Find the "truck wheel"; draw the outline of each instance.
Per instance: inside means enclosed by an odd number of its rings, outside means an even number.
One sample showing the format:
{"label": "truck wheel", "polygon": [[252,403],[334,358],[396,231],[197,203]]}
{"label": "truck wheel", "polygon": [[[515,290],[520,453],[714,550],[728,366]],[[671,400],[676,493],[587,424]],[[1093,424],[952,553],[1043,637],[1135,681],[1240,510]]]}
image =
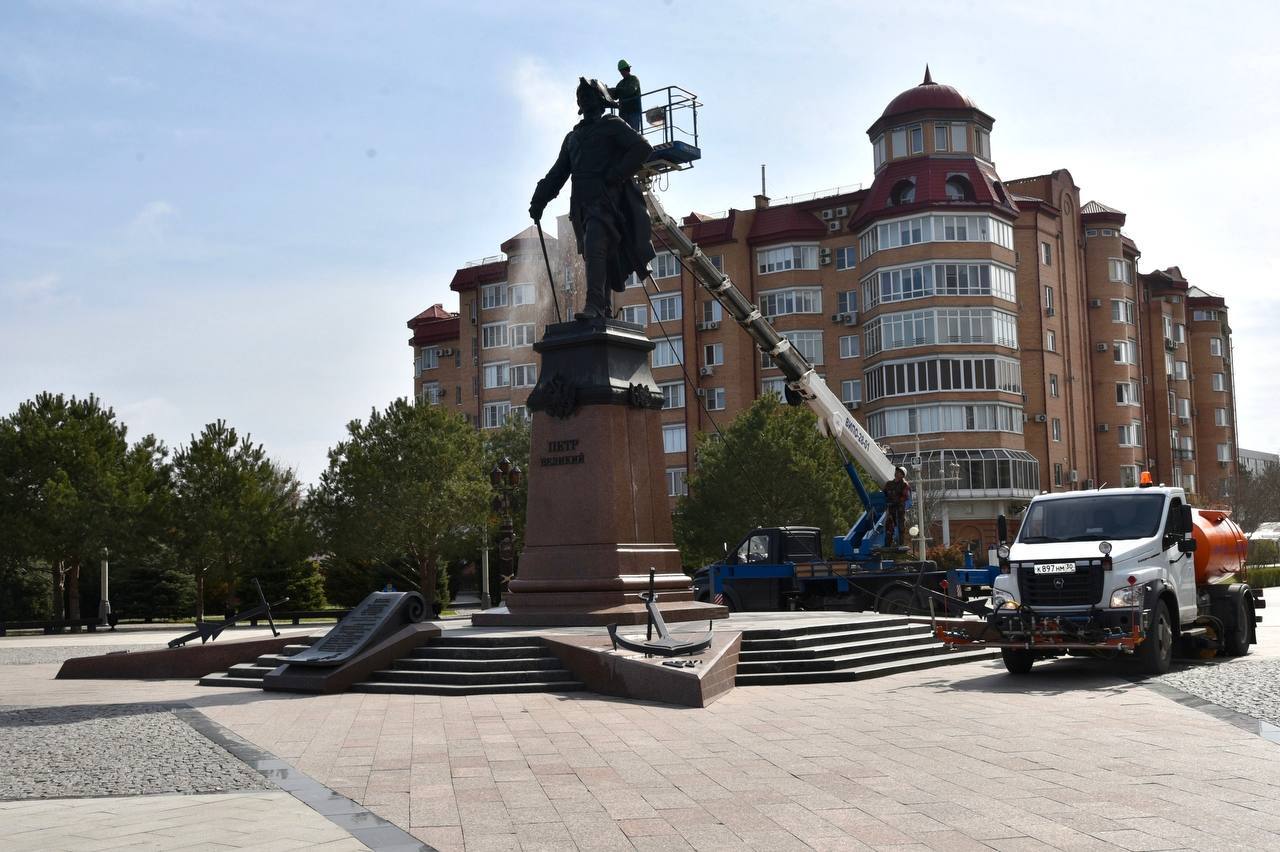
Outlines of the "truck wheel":
{"label": "truck wheel", "polygon": [[904,615],[913,613],[914,596],[910,590],[900,587],[893,587],[884,592],[877,603],[877,612],[884,614],[897,614]]}
{"label": "truck wheel", "polygon": [[1151,626],[1146,637],[1139,646],[1135,655],[1141,667],[1146,673],[1156,675],[1166,673],[1171,666],[1174,638],[1172,622],[1167,602],[1159,600],[1152,615]]}
{"label": "truck wheel", "polygon": [[1035,657],[1033,653],[1024,649],[1002,648],[1001,652],[1004,665],[1009,673],[1015,675],[1025,675],[1031,672]]}
{"label": "truck wheel", "polygon": [[1227,656],[1236,657],[1248,655],[1250,651],[1250,627],[1253,617],[1253,610],[1247,594],[1241,596],[1234,601],[1233,612],[1233,623],[1225,624],[1224,649]]}

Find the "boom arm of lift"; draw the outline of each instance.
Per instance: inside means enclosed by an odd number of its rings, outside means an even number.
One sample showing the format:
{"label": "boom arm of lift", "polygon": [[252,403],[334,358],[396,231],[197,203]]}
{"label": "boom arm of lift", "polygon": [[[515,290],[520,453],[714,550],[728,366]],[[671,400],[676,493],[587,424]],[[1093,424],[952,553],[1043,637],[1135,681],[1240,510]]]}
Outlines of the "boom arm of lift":
{"label": "boom arm of lift", "polygon": [[[644,196],[652,223],[667,233],[670,248],[686,260],[698,281],[724,308],[753,340],[760,351],[768,355],[782,371],[789,389],[816,413],[820,430],[834,439],[847,455],[851,457],[878,482],[886,482],[894,477],[894,465],[867,432],[860,426],[803,355],[793,347],[789,340],[778,333],[764,316],[712,262],[665,211],[651,189],[646,187]],[[864,504],[870,509],[870,499],[855,473],[850,469],[850,476]]]}

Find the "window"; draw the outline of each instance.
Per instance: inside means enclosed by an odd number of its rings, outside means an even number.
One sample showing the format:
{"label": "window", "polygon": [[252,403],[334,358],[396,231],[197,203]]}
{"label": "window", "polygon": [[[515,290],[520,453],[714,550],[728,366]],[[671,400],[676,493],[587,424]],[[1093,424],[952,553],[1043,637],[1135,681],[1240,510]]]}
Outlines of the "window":
{"label": "window", "polygon": [[653,278],[658,279],[678,276],[680,272],[680,267],[677,258],[671,252],[659,252],[654,259],[653,264]]}
{"label": "window", "polygon": [[1177,398],[1177,415],[1181,418],[1189,419],[1191,416],[1191,410],[1190,399],[1186,398]]}
{"label": "window", "polygon": [[945,124],[939,123],[934,125],[934,150],[937,152],[945,152],[949,150],[950,146],[950,138],[949,127]]}
{"label": "window", "polygon": [[1052,265],[1052,247],[1050,243],[1041,240],[1040,245],[1040,249],[1041,263],[1047,266]]}
{"label": "window", "polygon": [[1121,447],[1141,447],[1141,422],[1137,420],[1133,420],[1128,424],[1121,424],[1118,428],[1118,442]]}
{"label": "window", "polygon": [[1173,340],[1173,325],[1172,318],[1166,314],[1161,317],[1162,321],[1162,325],[1163,335],[1166,340]]}
{"label": "window", "polygon": [[880,364],[864,371],[864,391],[867,402],[887,397],[938,391],[1000,391],[1018,394],[1022,392],[1020,365],[1016,360],[998,357],[974,357],[956,356],[913,359]]}
{"label": "window", "polygon": [[687,448],[686,437],[686,428],[684,424],[667,424],[662,426],[663,447],[665,453],[685,453]]}
{"label": "window", "polygon": [[784,398],[785,384],[785,379],[779,377],[777,378],[766,378],[762,380],[762,386],[761,391],[762,395],[771,393],[780,398]]}
{"label": "window", "polygon": [[455,401],[457,405],[462,405],[462,389],[461,385],[455,385]]}
{"label": "window", "polygon": [[906,141],[906,133],[905,128],[896,128],[891,131],[892,151],[892,156],[895,158],[905,156],[907,152]]}
{"label": "window", "polygon": [[837,292],[837,306],[836,311],[839,313],[850,313],[856,311],[858,306],[857,301],[857,294],[855,290]]}
{"label": "window", "polygon": [[714,268],[722,274],[724,269],[723,264],[723,255],[709,255],[708,258]]}
{"label": "window", "polygon": [[502,427],[510,415],[511,407],[510,401],[485,403],[482,410],[482,426],[486,429],[492,429]]}
{"label": "window", "polygon": [[652,353],[652,367],[657,368],[675,366],[682,363],[684,354],[682,337],[669,337],[654,340],[655,348]]}
{"label": "window", "polygon": [[535,333],[535,327],[533,323],[527,324],[515,324],[510,326],[510,345],[514,348],[530,346],[534,343]]}
{"label": "window", "polygon": [[640,279],[635,273],[631,273],[627,278],[625,282],[625,288],[633,288],[640,287],[642,283]]}
{"label": "window", "polygon": [[1109,277],[1112,282],[1127,284],[1131,284],[1131,267],[1129,263],[1123,259],[1112,258],[1108,259]]}
{"label": "window", "polygon": [[662,409],[676,409],[685,407],[685,388],[682,381],[667,383],[662,383],[658,385],[663,397]]}
{"label": "window", "polygon": [[500,283],[482,286],[480,304],[481,308],[488,309],[507,306],[507,289],[506,284]]}
{"label": "window", "polygon": [[494,323],[481,326],[481,332],[482,348],[488,349],[508,346],[508,327],[506,323]]}
{"label": "window", "polygon": [[915,184],[913,180],[905,179],[897,182],[891,190],[889,202],[891,206],[899,206],[913,203],[915,199]]}
{"label": "window", "polygon": [[847,335],[839,337],[839,358],[852,358],[860,356],[860,339],[858,335]]}
{"label": "window", "polygon": [[945,215],[937,214],[911,217],[883,222],[864,231],[859,238],[859,254],[864,260],[876,251],[924,242],[939,241],[968,241],[991,242],[1008,249],[1013,250],[1013,230],[1008,223],[992,216],[979,214],[957,215]]}
{"label": "window", "polygon": [[1188,380],[1189,376],[1188,367],[1188,362],[1179,360],[1175,362],[1174,376],[1176,380]]}
{"label": "window", "polygon": [[1004,404],[988,403],[984,404],[939,404],[886,409],[867,415],[867,430],[876,441],[887,437],[942,432],[998,431],[1022,434],[1024,417],[1020,407]]}
{"label": "window", "polygon": [[862,384],[861,380],[845,380],[841,382],[841,398],[843,403],[850,403],[861,402],[862,398]]}
{"label": "window", "polygon": [[1225,392],[1226,390],[1225,373],[1216,372],[1212,374],[1212,388],[1214,391]]}
{"label": "window", "polygon": [[822,314],[822,292],[820,287],[800,287],[761,293],[760,306],[761,313],[770,318],[793,314]]}
{"label": "window", "polygon": [[537,364],[525,364],[517,365],[511,368],[511,385],[514,387],[531,387],[536,384],[537,376]]}
{"label": "window", "polygon": [[713,367],[723,365],[724,361],[724,352],[722,343],[714,343],[703,346],[704,352],[704,365]]}
{"label": "window", "polygon": [[712,300],[701,303],[701,318],[703,322],[720,322],[723,318],[723,312],[722,307],[718,301]]}
{"label": "window", "polygon": [[875,138],[873,143],[874,155],[874,165],[877,170],[886,160],[886,151],[885,136],[882,134]]}
{"label": "window", "polygon": [[818,247],[814,245],[793,245],[757,251],[757,265],[759,274],[765,274],[796,269],[813,270],[818,269]]}
{"label": "window", "polygon": [[483,388],[490,389],[509,386],[510,382],[509,366],[509,362],[496,362],[498,363],[486,364],[483,368]]}
{"label": "window", "polygon": [[867,354],[871,355],[886,350],[941,343],[964,344],[993,344],[1017,349],[1017,319],[1014,314],[988,308],[956,308],[952,309],[924,309],[907,312],[886,314],[865,324],[864,333]]}
{"label": "window", "polygon": [[1230,425],[1228,418],[1228,410],[1225,408],[1219,407],[1214,409],[1214,420],[1215,426],[1226,427]]}
{"label": "window", "polygon": [[439,364],[439,349],[435,347],[420,348],[417,359],[415,359],[415,378],[424,371],[438,368]]}
{"label": "window", "polygon": [[1126,406],[1136,406],[1140,405],[1138,384],[1136,381],[1123,381],[1115,383],[1116,393],[1116,401],[1117,405]]}
{"label": "window", "polygon": [[1186,326],[1180,323],[1175,325],[1174,332],[1175,330],[1174,338],[1175,342],[1181,344],[1186,342]]}
{"label": "window", "polygon": [[1056,442],[1062,442],[1062,423],[1060,418],[1053,418],[1051,422],[1051,432],[1052,440]]}
{"label": "window", "polygon": [[1053,330],[1047,330],[1046,335],[1045,349],[1049,352],[1056,352],[1056,332]]}
{"label": "window", "polygon": [[910,141],[910,152],[913,154],[919,154],[924,152],[924,135],[922,125],[913,125],[908,128],[908,132]]}
{"label": "window", "polygon": [[980,157],[989,161],[991,157],[989,136],[990,137],[989,131],[983,128],[975,127],[974,133],[975,139],[976,154]]}
{"label": "window", "polygon": [[1099,234],[1097,229],[1086,229],[1085,233],[1086,237],[1095,237]]}
{"label": "window", "polygon": [[706,408],[710,411],[719,411],[725,409],[725,387],[714,387],[706,389]]}
{"label": "window", "polygon": [[1228,441],[1227,443],[1218,443],[1216,446],[1216,457],[1219,462],[1231,462],[1231,445]]}
{"label": "window", "polygon": [[1054,291],[1051,286],[1047,286],[1044,288],[1045,298],[1045,306],[1048,312],[1054,312]]}
{"label": "window", "polygon": [[662,322],[675,321],[682,318],[682,303],[680,293],[658,296],[652,299],[653,314],[655,322]]}
{"label": "window", "polygon": [[513,406],[512,405],[508,417],[508,422],[530,421],[530,416],[527,407],[523,405]]}
{"label": "window", "polygon": [[1211,355],[1221,357],[1223,354],[1223,342],[1221,337],[1211,337],[1209,340],[1209,350]]}
{"label": "window", "polygon": [[520,306],[534,304],[536,303],[534,284],[524,283],[511,285],[509,290],[510,306]]}
{"label": "window", "polygon": [[1060,463],[1054,463],[1053,484],[1056,486],[1063,486],[1063,465]]}
{"label": "window", "polygon": [[967,126],[964,124],[957,123],[951,125],[951,150],[958,152],[963,152],[968,150]]}
{"label": "window", "polygon": [[687,472],[687,468],[681,467],[675,468],[667,468],[666,472],[667,492],[668,496],[685,496],[688,492],[686,480]]}
{"label": "window", "polygon": [[1112,323],[1119,323],[1134,324],[1134,302],[1122,299],[1113,299],[1111,302]]}
{"label": "window", "polygon": [[1113,341],[1113,363],[1133,365],[1137,363],[1136,358],[1136,341],[1130,339]]}
{"label": "window", "polygon": [[837,271],[842,270],[853,269],[856,265],[856,247],[851,245],[835,248],[835,262]]}
{"label": "window", "polygon": [[961,175],[953,175],[947,178],[944,188],[947,199],[953,201],[973,201],[975,198],[974,190],[968,179]]}
{"label": "window", "polygon": [[427,382],[422,385],[419,401],[426,404],[435,405],[439,404],[443,397],[443,392],[438,382]]}
{"label": "window", "polygon": [[1120,468],[1120,487],[1136,487],[1138,484],[1138,477],[1139,473],[1137,465],[1122,465]]}
{"label": "window", "polygon": [[[1164,353],[1165,369],[1166,376],[1171,377],[1173,376],[1174,369],[1173,362],[1173,356],[1169,353]],[[1172,390],[1170,393],[1172,399]]]}
{"label": "window", "polygon": [[1214,310],[1195,310],[1193,313],[1193,321],[1217,321],[1219,318],[1218,311]]}
{"label": "window", "polygon": [[801,354],[814,366],[824,364],[822,339],[824,334],[820,331],[788,331],[782,333]]}
{"label": "window", "polygon": [[1059,378],[1057,374],[1050,373],[1048,376],[1048,387],[1049,395],[1055,398],[1060,396],[1059,382]]}
{"label": "window", "polygon": [[647,318],[648,316],[647,307],[643,305],[630,305],[621,307],[621,319],[626,322],[637,324],[643,326],[647,325]]}

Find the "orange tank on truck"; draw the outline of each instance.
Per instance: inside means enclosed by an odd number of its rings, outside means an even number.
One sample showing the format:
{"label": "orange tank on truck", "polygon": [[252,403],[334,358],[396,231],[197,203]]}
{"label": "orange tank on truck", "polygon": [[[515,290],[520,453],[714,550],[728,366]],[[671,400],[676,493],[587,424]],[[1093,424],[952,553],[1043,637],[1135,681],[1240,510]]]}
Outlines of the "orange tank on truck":
{"label": "orange tank on truck", "polygon": [[1193,514],[1193,536],[1196,542],[1194,556],[1195,576],[1197,585],[1228,582],[1234,579],[1244,580],[1247,549],[1247,540],[1240,527],[1223,511],[1194,509]]}

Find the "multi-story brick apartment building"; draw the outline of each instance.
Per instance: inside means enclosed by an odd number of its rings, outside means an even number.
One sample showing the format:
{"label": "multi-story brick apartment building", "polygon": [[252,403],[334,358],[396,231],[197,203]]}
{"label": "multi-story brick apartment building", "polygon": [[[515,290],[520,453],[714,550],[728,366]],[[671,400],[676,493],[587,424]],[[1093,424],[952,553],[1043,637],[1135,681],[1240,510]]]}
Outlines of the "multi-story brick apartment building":
{"label": "multi-story brick apartment building", "polygon": [[[1003,181],[993,155],[993,119],[952,87],[924,82],[898,95],[869,129],[873,180],[867,188],[841,189],[775,203],[761,194],[750,208],[684,218],[683,225],[707,254],[808,358],[878,441],[903,457],[919,456],[923,467],[911,473],[940,510],[932,514],[935,540],[991,543],[995,517],[1044,491],[1136,483],[1140,471],[1199,492],[1205,502],[1221,500],[1233,479],[1235,422],[1225,302],[1188,283],[1177,268],[1138,275],[1139,247],[1124,233],[1125,213],[1082,197],[1068,171]],[[532,230],[503,243],[506,258],[460,268],[451,285],[461,300],[456,317],[437,306],[411,320],[419,396],[439,384],[438,401],[456,406],[480,427],[491,427],[521,407],[537,372],[529,345],[551,316],[548,281]],[[783,378],[681,266],[656,231],[652,282],[634,282],[616,301],[621,318],[641,324],[656,343],[652,369],[668,403],[662,417],[669,494],[683,494],[698,435],[730,420],[763,393],[782,391]],[[564,220],[549,245],[565,313],[580,301],[581,266]]]}

